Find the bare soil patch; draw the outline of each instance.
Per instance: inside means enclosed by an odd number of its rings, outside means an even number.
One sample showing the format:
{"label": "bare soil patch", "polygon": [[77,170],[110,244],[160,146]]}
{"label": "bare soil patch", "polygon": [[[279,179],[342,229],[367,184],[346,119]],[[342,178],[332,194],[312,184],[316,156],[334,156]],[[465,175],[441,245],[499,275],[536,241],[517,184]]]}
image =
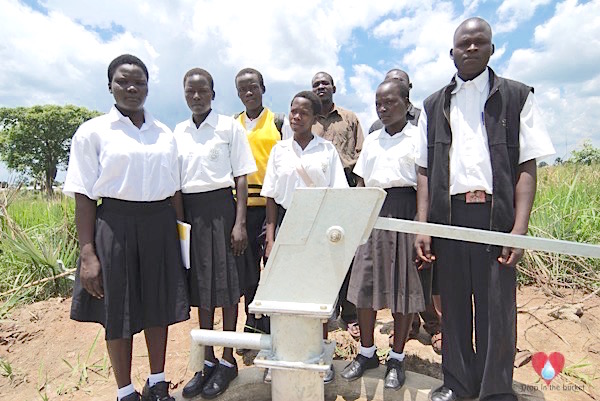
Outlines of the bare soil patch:
{"label": "bare soil patch", "polygon": [[[74,322],[69,319],[70,299],[57,298],[18,308],[7,319],[0,321],[0,400],[76,400],[115,401],[116,388],[103,340],[105,334],[99,325]],[[561,298],[549,297],[533,286],[518,290],[518,351],[518,361],[524,364],[515,369],[516,390],[527,394],[539,389],[547,400],[600,400],[598,369],[600,362],[600,297],[586,299],[581,308],[582,316],[563,316],[557,312],[559,308],[581,301],[584,297],[581,293],[572,293]],[[197,326],[197,315],[194,309],[191,320],[170,328],[166,372],[175,389],[180,390],[194,373],[187,370],[189,351],[189,331]],[[418,339],[409,341],[406,347],[407,369],[435,377],[441,378],[441,357],[432,350],[429,337],[422,329]],[[547,386],[533,369],[527,356],[537,352],[562,352],[566,359],[565,370]],[[134,338],[132,378],[134,385],[140,391],[149,372],[143,334]],[[338,358],[349,359],[356,353],[359,344],[341,327],[332,323],[330,337],[338,341]],[[388,310],[379,312],[376,330],[376,342],[382,360],[387,353],[391,314]],[[253,352],[237,358],[240,368],[252,366]],[[245,317],[241,306],[238,330],[242,330]],[[221,315],[217,312],[217,329],[221,327]]]}

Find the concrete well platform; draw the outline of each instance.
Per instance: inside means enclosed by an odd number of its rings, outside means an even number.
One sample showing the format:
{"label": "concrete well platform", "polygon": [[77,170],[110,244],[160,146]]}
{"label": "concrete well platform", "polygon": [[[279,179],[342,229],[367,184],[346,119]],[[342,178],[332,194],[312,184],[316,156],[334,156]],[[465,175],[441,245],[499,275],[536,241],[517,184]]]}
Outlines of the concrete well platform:
{"label": "concrete well platform", "polygon": [[[353,382],[347,382],[338,375],[349,362],[337,359],[334,363],[336,374],[335,382],[325,385],[325,401],[353,400],[388,401],[428,401],[430,391],[438,387],[442,384],[440,380],[414,372],[406,372],[407,377],[406,384],[400,389],[396,391],[383,388],[383,380],[386,369],[383,365],[376,369],[368,370],[362,378]],[[271,386],[262,382],[264,369],[252,367],[240,370],[239,375],[231,384],[228,390],[222,395],[214,399],[220,401],[271,401]],[[538,394],[519,394],[519,401],[544,401],[545,399],[539,391]],[[179,392],[173,395],[177,401],[202,401],[201,396],[193,399],[184,399]]]}

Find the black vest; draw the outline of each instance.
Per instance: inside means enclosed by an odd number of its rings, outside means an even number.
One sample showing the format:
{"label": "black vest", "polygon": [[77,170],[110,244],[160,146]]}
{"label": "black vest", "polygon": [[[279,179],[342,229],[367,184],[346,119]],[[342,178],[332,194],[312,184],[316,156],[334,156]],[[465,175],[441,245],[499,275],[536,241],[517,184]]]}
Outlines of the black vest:
{"label": "black vest", "polygon": [[[489,83],[490,91],[484,107],[484,118],[491,162],[493,181],[492,210],[490,229],[494,231],[510,232],[514,224],[514,194],[518,171],[519,147],[520,113],[529,94],[534,89],[521,83],[500,77],[489,68]],[[451,92],[457,85],[454,77],[449,85],[428,97],[423,103],[427,117],[427,130],[429,209],[428,221],[441,224],[451,224],[449,181],[449,152],[452,141],[452,134],[450,126],[450,106]]]}

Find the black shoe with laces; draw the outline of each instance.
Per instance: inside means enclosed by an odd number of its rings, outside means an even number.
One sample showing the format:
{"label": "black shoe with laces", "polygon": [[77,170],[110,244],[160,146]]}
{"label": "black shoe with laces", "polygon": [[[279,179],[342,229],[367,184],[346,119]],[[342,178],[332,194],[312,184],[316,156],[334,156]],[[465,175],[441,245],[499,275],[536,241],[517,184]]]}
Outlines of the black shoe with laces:
{"label": "black shoe with laces", "polygon": [[379,365],[379,360],[376,353],[370,358],[368,358],[362,354],[358,354],[352,362],[346,366],[340,375],[342,378],[348,381],[352,381],[360,378],[364,374],[365,370],[377,368]]}
{"label": "black shoe with laces", "polygon": [[404,362],[392,358],[387,361],[386,364],[387,367],[384,382],[384,387],[394,389],[396,390],[400,388],[404,385],[406,378],[405,373]]}
{"label": "black shoe with laces", "polygon": [[200,372],[196,372],[194,376],[184,387],[181,395],[185,398],[192,398],[200,394],[204,385],[216,370],[216,364],[211,367],[204,365],[204,369]]}
{"label": "black shoe with laces", "polygon": [[212,399],[224,393],[228,387],[231,381],[235,379],[238,375],[238,368],[236,363],[233,367],[228,367],[220,363],[219,363],[214,374],[207,381],[202,390],[201,397],[207,399]]}
{"label": "black shoe with laces", "polygon": [[150,387],[147,380],[142,392],[141,401],[175,401],[175,398],[169,395],[169,388],[170,382],[163,381],[155,384],[155,385]]}

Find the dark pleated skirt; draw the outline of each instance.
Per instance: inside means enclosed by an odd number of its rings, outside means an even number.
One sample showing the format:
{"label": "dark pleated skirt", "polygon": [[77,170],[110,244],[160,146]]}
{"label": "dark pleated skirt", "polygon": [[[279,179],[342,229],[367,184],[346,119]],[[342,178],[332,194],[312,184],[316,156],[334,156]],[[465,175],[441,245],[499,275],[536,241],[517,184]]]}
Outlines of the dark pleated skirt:
{"label": "dark pleated skirt", "polygon": [[[392,231],[374,229],[366,244],[359,246],[354,259],[348,292],[348,300],[360,308],[371,308],[375,310],[390,308],[393,313],[401,313],[405,314],[419,312],[425,310],[425,305],[423,289],[415,263],[414,235]],[[412,186],[386,189],[387,195],[379,216],[414,220],[416,213],[416,193]]]}
{"label": "dark pleated skirt", "polygon": [[207,309],[218,307],[227,307],[237,305],[243,290],[258,283],[259,273],[254,267],[253,253],[248,249],[239,257],[234,257],[231,245],[231,233],[235,221],[236,207],[231,188],[225,188],[213,191],[189,194],[183,194],[185,217],[187,222],[191,224],[191,268],[188,272],[188,277],[190,300],[191,305]]}
{"label": "dark pleated skirt", "polygon": [[134,202],[111,199],[103,199],[102,203],[97,209],[95,231],[95,246],[102,270],[104,298],[100,300],[93,297],[82,287],[79,276],[79,266],[76,272],[71,311],[71,318],[77,321],[101,323],[105,328],[107,340],[130,338],[135,334],[147,328],[156,327],[163,327],[189,319],[189,304],[185,279],[185,269],[182,263],[176,225],[176,216],[169,200],[153,202]]}

